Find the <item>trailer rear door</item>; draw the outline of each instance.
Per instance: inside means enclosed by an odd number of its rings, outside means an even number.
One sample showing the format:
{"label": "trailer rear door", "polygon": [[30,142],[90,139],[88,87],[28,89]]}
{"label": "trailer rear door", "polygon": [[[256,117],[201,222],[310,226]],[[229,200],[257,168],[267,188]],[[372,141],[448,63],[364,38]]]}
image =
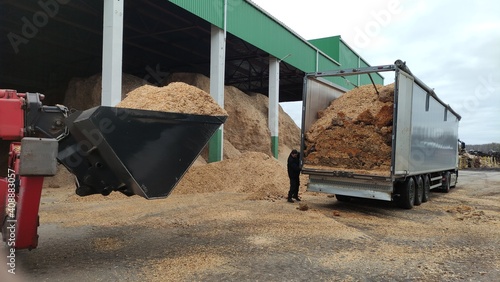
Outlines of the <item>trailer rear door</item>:
{"label": "trailer rear door", "polygon": [[396,75],[395,104],[397,108],[395,109],[396,117],[393,119],[396,121],[394,130],[395,132],[394,148],[392,157],[394,170],[393,171],[393,175],[406,175],[410,170],[411,123],[411,113],[413,90],[413,77],[400,70],[395,73]]}

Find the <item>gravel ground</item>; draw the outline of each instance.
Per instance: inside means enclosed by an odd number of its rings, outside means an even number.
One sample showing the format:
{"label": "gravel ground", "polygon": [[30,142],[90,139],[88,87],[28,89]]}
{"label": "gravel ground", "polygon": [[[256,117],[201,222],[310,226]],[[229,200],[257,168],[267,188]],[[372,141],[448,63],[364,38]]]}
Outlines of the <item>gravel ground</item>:
{"label": "gravel ground", "polygon": [[108,197],[77,198],[70,187],[44,189],[40,211],[39,244],[37,249],[30,251],[23,250],[16,253],[16,275],[0,275],[0,280],[35,281],[288,281],[500,281],[500,171],[468,170],[460,172],[459,183],[450,193],[432,192],[431,201],[409,210],[398,209],[393,203],[365,200],[354,200],[349,203],[342,203],[324,194],[304,192],[301,204],[290,204],[283,200],[250,200],[245,193],[219,192],[196,194],[174,194],[166,199],[149,201],[137,197],[127,198],[115,192]]}

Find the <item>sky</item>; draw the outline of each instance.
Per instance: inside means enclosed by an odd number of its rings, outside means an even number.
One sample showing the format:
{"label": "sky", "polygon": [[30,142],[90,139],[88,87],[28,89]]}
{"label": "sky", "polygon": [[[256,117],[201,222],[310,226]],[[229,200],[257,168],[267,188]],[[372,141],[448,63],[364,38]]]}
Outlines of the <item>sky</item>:
{"label": "sky", "polygon": [[[500,143],[500,1],[493,0],[475,1],[456,0],[422,1],[398,0],[359,0],[345,1],[323,0],[252,0],[258,5],[306,40],[339,35],[356,52],[372,66],[391,64],[398,59],[405,61],[411,72],[428,86],[434,89],[439,98],[452,107],[462,118],[459,125],[459,138],[467,144]],[[280,103],[284,110],[300,125],[301,102]],[[384,74],[386,85],[393,82],[392,71],[390,75]]]}

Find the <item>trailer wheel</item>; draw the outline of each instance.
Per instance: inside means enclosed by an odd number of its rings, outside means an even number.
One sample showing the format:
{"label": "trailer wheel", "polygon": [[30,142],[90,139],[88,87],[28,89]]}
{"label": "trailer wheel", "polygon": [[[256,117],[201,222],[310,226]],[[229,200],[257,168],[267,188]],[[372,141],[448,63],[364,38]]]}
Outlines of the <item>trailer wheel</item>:
{"label": "trailer wheel", "polygon": [[422,202],[426,202],[429,201],[430,197],[430,182],[429,177],[428,175],[424,175],[423,178],[424,191],[423,192]]}
{"label": "trailer wheel", "polygon": [[338,201],[343,202],[349,202],[351,201],[351,197],[343,195],[338,195],[336,194],[335,196]]}
{"label": "trailer wheel", "polygon": [[408,177],[401,185],[399,201],[399,206],[406,209],[410,209],[414,206],[416,185],[414,180],[412,177]]}
{"label": "trailer wheel", "polygon": [[450,172],[445,172],[443,176],[443,179],[441,189],[443,192],[448,193],[450,190],[450,185],[451,177]]}
{"label": "trailer wheel", "polygon": [[421,176],[416,176],[415,179],[415,186],[416,184],[415,194],[414,205],[417,206],[421,205],[421,204],[423,201],[424,188],[424,184]]}

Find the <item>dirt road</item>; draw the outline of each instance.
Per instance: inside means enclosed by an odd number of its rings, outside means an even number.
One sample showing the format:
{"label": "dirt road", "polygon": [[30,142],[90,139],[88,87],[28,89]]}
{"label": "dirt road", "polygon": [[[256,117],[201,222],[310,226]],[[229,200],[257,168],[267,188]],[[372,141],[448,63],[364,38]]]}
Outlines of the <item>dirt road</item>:
{"label": "dirt road", "polygon": [[500,171],[460,171],[459,185],[448,193],[432,192],[431,201],[409,210],[401,210],[391,203],[356,199],[350,203],[342,203],[324,194],[303,193],[302,205],[307,205],[308,210],[300,210],[298,203],[291,204],[283,200],[249,200],[245,194],[221,192],[198,194],[173,195],[163,200],[148,201],[138,197],[127,198],[116,193],[108,197],[77,198],[70,188],[45,189],[42,198],[39,233],[39,247],[32,251],[17,251],[17,277],[25,281],[358,281],[500,281]]}

